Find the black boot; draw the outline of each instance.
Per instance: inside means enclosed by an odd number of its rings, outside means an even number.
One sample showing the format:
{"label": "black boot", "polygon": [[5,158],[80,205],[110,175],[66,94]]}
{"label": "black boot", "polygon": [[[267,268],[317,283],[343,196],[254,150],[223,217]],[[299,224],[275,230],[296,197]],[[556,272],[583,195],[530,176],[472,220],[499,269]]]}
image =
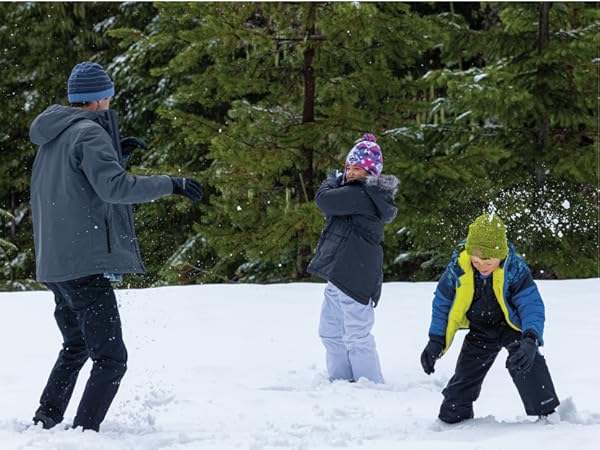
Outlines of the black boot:
{"label": "black boot", "polygon": [[36,426],[40,423],[42,424],[43,429],[50,429],[57,425],[57,422],[43,412],[39,410],[37,410],[32,420]]}

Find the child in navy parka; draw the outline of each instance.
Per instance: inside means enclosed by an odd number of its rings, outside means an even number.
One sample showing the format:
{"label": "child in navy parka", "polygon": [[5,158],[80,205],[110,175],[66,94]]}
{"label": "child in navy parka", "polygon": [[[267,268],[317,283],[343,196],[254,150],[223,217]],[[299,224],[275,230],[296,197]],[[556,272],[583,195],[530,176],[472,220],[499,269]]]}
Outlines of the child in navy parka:
{"label": "child in navy parka", "polygon": [[474,417],[473,404],[479,396],[484,378],[501,349],[506,348],[509,354],[506,365],[523,402],[527,414],[545,417],[553,413],[559,402],[544,358],[537,349],[542,345],[545,316],[544,305],[528,266],[506,239],[506,227],[496,214],[483,214],[470,227],[464,250],[455,252],[449,265],[439,281],[433,302],[431,324],[429,330],[429,342],[421,356],[421,362],[424,370],[428,375],[434,372],[435,361],[447,351],[458,329],[468,328],[454,374],[443,391],[444,398],[438,415],[443,422],[454,423]]}
{"label": "child in navy parka", "polygon": [[308,267],[308,271],[327,280],[319,327],[319,333],[326,350],[326,360],[330,381],[338,379],[356,381],[361,377],[379,383],[384,383],[374,339],[371,333],[374,321],[374,309],[380,297],[383,277],[382,271],[383,255],[381,244],[383,237],[383,224],[391,222],[398,212],[394,202],[398,181],[395,176],[381,175],[383,161],[381,150],[372,134],[367,134],[357,141],[347,156],[344,174],[338,177],[332,175],[323,182],[316,195],[316,202],[326,217],[326,224],[321,236],[316,254]]}

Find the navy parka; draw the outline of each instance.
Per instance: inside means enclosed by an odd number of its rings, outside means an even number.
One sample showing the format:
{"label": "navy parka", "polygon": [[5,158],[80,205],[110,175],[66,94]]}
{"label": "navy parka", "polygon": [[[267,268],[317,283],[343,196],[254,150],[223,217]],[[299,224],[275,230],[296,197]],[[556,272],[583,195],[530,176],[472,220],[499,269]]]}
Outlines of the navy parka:
{"label": "navy parka", "polygon": [[383,262],[383,252],[381,244],[383,240],[383,224],[392,222],[398,212],[394,202],[398,182],[397,177],[390,175],[379,175],[342,184],[341,178],[329,177],[321,185],[316,196],[316,203],[326,217],[326,223],[319,242],[315,256],[309,265],[308,272],[323,278],[332,283],[347,295],[362,304],[368,304],[372,301],[376,305],[380,297],[383,278],[382,266]]}

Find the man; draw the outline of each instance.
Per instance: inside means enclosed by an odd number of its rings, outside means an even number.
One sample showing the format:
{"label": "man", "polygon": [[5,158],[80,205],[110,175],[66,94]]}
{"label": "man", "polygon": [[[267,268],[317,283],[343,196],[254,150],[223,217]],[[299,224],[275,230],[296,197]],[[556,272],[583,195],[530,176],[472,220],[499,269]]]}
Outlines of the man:
{"label": "man", "polygon": [[80,370],[88,358],[92,359],[93,367],[72,426],[97,432],[115,396],[126,369],[127,353],[122,337],[119,313],[110,279],[119,278],[126,273],[144,273],[133,221],[132,204],[151,201],[172,193],[182,195],[197,203],[202,197],[202,187],[195,180],[165,176],[130,176],[123,167],[133,148],[146,146],[142,139],[130,138],[121,141],[115,112],[108,109],[115,90],[111,80],[100,64],[84,62],[74,66],[68,81],[68,99],[71,107],[52,105],[34,120],[30,129],[30,140],[39,147],[33,166],[31,185],[31,200],[36,262],[37,280],[45,283],[55,296],[55,319],[63,337],[63,346],[40,399],[40,406],[32,420],[47,430],[62,421]]}

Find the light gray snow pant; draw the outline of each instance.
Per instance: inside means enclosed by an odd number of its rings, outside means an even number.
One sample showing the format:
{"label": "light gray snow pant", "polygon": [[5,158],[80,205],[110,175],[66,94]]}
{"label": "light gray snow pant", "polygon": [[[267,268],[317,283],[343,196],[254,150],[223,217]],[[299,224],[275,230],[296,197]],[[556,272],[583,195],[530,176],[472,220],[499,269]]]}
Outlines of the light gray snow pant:
{"label": "light gray snow pant", "polygon": [[374,323],[374,310],[372,304],[366,305],[361,304],[345,294],[332,283],[328,283],[325,289],[319,327],[319,334],[326,349],[326,361],[330,380],[342,379],[352,381],[356,381],[362,377],[377,383],[384,383],[373,335],[370,333]]}

